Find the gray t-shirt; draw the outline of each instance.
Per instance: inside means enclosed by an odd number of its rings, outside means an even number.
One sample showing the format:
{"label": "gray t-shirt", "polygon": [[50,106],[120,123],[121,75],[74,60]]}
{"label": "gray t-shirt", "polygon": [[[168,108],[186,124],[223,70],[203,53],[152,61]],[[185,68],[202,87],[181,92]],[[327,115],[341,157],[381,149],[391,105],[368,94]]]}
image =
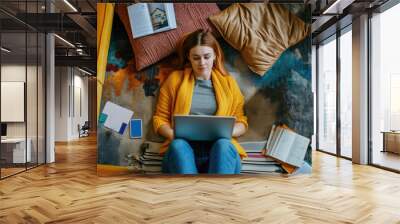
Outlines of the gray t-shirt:
{"label": "gray t-shirt", "polygon": [[196,79],[196,81],[192,99],[192,102],[190,112],[191,115],[212,115],[216,114],[217,106],[214,89],[211,80],[200,80]]}

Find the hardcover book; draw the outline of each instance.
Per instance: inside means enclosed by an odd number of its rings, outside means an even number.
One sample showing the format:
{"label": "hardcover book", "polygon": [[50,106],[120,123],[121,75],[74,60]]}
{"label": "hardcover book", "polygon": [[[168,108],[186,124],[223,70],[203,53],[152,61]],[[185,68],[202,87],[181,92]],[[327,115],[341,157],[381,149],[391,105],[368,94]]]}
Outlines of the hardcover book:
{"label": "hardcover book", "polygon": [[310,142],[310,139],[307,138],[296,133],[290,129],[285,126],[276,126],[274,125],[271,130],[264,152],[265,155],[275,159],[281,163],[283,169],[290,173],[294,172],[297,168],[302,166],[306,152]]}

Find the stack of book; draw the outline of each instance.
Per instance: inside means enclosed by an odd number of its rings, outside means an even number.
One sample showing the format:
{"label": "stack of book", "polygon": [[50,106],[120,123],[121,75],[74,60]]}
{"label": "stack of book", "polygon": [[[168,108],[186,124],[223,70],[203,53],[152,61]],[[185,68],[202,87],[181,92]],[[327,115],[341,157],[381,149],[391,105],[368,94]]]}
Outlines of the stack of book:
{"label": "stack of book", "polygon": [[[274,127],[269,137],[268,141],[259,141],[243,142],[239,144],[245,149],[248,156],[242,160],[242,164],[241,173],[246,174],[262,174],[286,171],[286,172],[291,173],[302,164],[307,147],[310,140],[293,132],[286,128],[280,127]],[[162,163],[163,157],[159,155],[160,154],[149,149],[146,149],[140,157],[141,171],[146,174],[160,174],[162,171]]]}
{"label": "stack of book", "polygon": [[273,159],[269,158],[264,155],[264,148],[267,142],[268,141],[255,141],[251,142],[243,142],[239,144],[245,149],[248,156],[242,160],[242,166],[241,173],[250,174],[259,174],[275,172],[281,172],[281,167],[279,163]]}
{"label": "stack of book", "polygon": [[143,173],[148,174],[160,174],[162,170],[162,161],[163,157],[158,153],[152,152],[146,150],[139,158],[140,158],[141,169]]}

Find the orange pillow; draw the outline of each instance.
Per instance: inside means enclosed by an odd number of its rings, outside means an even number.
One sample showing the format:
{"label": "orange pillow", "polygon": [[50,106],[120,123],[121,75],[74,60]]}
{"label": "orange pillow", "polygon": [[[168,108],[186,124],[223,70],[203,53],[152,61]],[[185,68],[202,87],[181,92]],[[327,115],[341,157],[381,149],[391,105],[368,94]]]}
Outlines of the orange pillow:
{"label": "orange pillow", "polygon": [[133,39],[129,22],[129,19],[125,3],[123,10],[117,7],[116,8],[121,20],[124,24],[126,30],[129,36],[135,59],[136,69],[138,71],[159,61],[174,52],[178,43],[182,36],[198,29],[202,29],[214,31],[213,33],[217,34],[211,23],[207,20],[209,16],[219,13],[220,11],[216,3],[174,3],[174,7],[177,24],[177,28],[169,31],[154,34],[134,39]]}
{"label": "orange pillow", "polygon": [[232,47],[241,52],[242,57],[252,71],[261,76],[263,76],[285,50],[297,43],[309,35],[311,27],[295,15],[289,12],[285,7],[278,4],[252,3],[236,3],[227,8],[217,15],[210,17],[210,20],[215,26],[223,37]]}

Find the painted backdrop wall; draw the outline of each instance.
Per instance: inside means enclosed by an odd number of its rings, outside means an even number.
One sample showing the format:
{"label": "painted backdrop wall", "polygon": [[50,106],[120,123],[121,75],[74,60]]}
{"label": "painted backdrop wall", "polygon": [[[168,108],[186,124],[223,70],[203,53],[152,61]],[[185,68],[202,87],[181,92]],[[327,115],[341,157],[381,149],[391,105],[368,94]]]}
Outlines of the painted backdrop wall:
{"label": "painted backdrop wall", "polygon": [[[239,142],[248,141],[261,141],[267,139],[267,135],[274,123],[282,123],[286,124],[300,134],[311,139],[313,132],[313,97],[311,87],[311,37],[309,36],[296,44],[285,50],[269,70],[262,76],[256,74],[250,70],[238,51],[231,47],[222,37],[217,38],[224,51],[226,68],[236,79],[245,97],[245,112],[248,117],[249,129],[245,135],[239,138]],[[152,150],[156,151],[163,139],[153,132],[152,118],[157,99],[158,90],[161,84],[172,70],[171,63],[174,59],[174,55],[140,71],[136,71],[134,64],[134,57],[130,45],[129,37],[119,17],[115,14],[114,18],[108,57],[106,77],[104,82],[100,108],[101,113],[106,102],[110,101],[135,112],[132,118],[143,119],[143,137],[139,139],[131,139],[127,130],[122,135],[105,127],[100,123],[98,127],[98,168],[99,174],[114,170],[123,169],[129,164],[125,157],[130,154],[139,155],[142,143],[147,142]],[[306,23],[310,25],[310,10],[303,4],[283,5],[287,10],[296,15]],[[309,147],[304,159],[311,166],[311,147]],[[219,5],[220,9],[224,9],[228,5]]]}

